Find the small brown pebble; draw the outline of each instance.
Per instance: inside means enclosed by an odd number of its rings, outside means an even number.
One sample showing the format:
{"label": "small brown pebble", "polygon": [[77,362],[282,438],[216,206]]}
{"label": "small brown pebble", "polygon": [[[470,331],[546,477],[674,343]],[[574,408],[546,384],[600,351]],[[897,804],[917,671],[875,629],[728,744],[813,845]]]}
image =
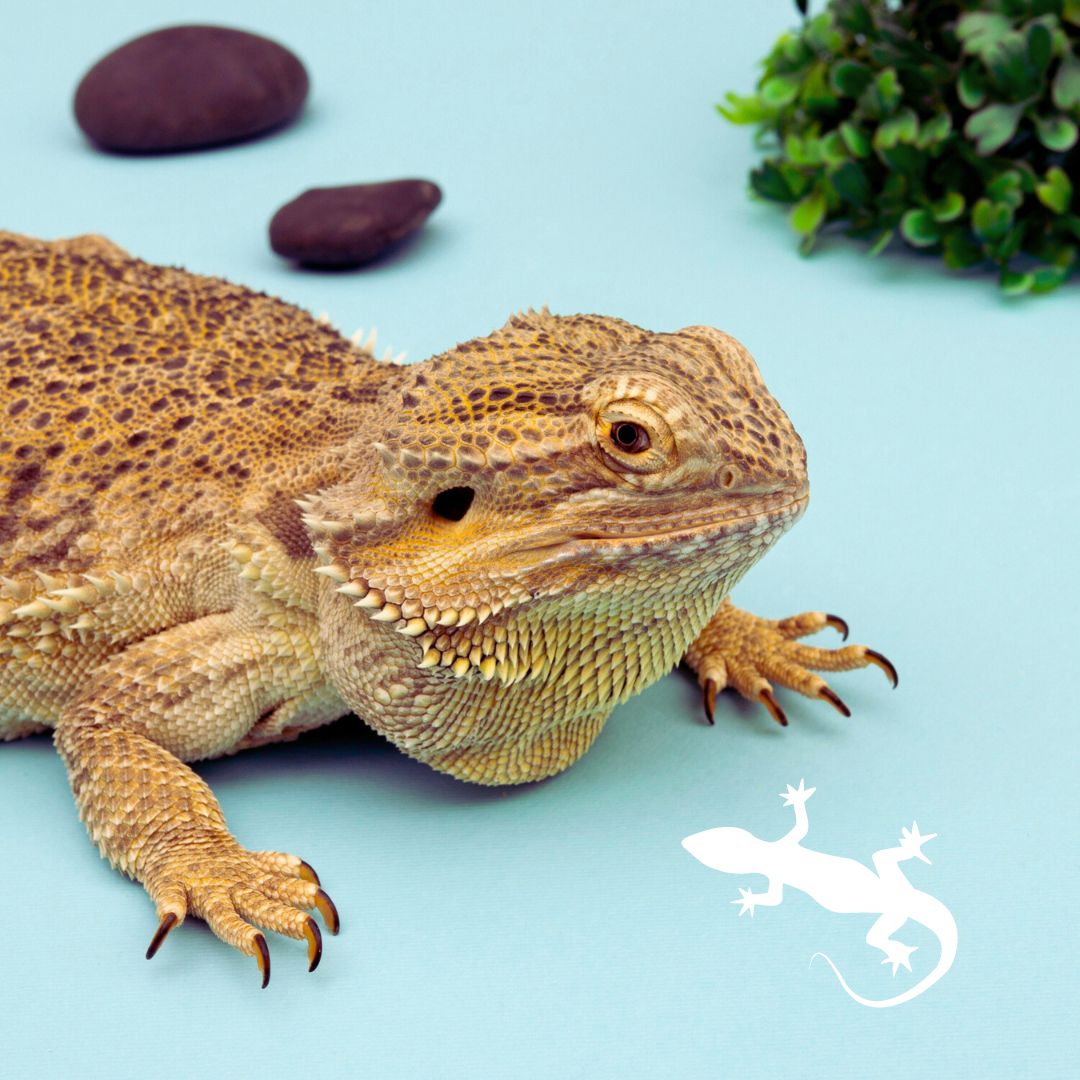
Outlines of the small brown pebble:
{"label": "small brown pebble", "polygon": [[303,106],[309,87],[307,72],[298,58],[283,46],[255,34],[219,26],[184,25],[158,30],[133,39],[102,58],[86,73],[75,92],[74,109],[77,122],[86,135],[103,149],[125,152],[158,152],[184,150],[237,141],[268,131],[294,118]]}
{"label": "small brown pebble", "polygon": [[389,182],[310,189],[278,210],[271,221],[269,230],[271,247],[278,254],[311,267],[345,267],[358,266],[374,260],[393,244],[419,229],[441,200],[441,191],[436,184],[426,180],[404,179]]}

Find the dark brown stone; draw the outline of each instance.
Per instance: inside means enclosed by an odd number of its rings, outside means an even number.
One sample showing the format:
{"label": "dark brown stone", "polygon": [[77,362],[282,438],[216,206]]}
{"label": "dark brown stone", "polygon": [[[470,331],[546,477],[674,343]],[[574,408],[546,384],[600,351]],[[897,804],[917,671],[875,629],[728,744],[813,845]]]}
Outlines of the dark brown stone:
{"label": "dark brown stone", "polygon": [[393,244],[419,229],[441,200],[441,191],[437,185],[427,180],[406,179],[379,183],[310,189],[278,210],[270,223],[270,245],[276,253],[312,267],[339,267],[358,266],[374,260]]}
{"label": "dark brown stone", "polygon": [[76,120],[86,135],[104,149],[126,152],[157,152],[183,150],[243,140],[284,124],[300,112],[308,91],[308,75],[301,61],[283,46],[257,35],[225,27],[190,25],[163,29],[136,38],[103,57],[87,72],[76,90],[74,105]]}

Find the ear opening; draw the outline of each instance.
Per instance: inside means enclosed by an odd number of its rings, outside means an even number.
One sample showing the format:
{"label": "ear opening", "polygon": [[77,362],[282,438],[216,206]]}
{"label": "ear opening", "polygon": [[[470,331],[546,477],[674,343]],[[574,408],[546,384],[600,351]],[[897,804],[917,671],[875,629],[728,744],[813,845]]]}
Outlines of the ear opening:
{"label": "ear opening", "polygon": [[434,499],[432,505],[432,511],[438,517],[448,521],[457,522],[462,520],[469,511],[475,496],[474,488],[463,486],[457,486],[442,491]]}

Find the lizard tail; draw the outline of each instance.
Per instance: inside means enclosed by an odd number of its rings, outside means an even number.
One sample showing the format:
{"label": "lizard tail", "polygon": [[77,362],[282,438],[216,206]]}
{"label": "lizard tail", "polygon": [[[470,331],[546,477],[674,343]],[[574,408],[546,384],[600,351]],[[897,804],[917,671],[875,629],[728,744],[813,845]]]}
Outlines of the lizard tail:
{"label": "lizard tail", "polygon": [[855,1001],[865,1006],[873,1008],[885,1008],[905,1003],[919,996],[942,978],[951,967],[956,955],[957,939],[955,924],[949,915],[948,922],[952,926],[942,926],[938,935],[941,949],[938,962],[935,966],[924,978],[904,992],[886,999],[868,999],[855,992],[849,985],[833,961],[824,953],[815,953],[811,958],[811,963],[820,956],[832,969],[844,991]]}

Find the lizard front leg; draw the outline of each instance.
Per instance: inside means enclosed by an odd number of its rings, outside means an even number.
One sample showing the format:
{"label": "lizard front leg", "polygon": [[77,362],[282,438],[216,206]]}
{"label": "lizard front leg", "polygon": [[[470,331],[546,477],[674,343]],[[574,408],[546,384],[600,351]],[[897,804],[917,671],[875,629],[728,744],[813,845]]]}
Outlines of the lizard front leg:
{"label": "lizard front leg", "polygon": [[836,693],[813,670],[842,671],[876,665],[886,672],[894,687],[899,683],[895,667],[882,654],[863,645],[851,645],[836,649],[817,648],[803,645],[797,640],[830,625],[847,637],[847,624],[839,617],[819,612],[805,613],[781,620],[765,620],[738,608],[726,598],[720,609],[689,648],[684,661],[695,672],[703,689],[706,717],[712,724],[717,692],[729,686],[751,701],[760,701],[780,724],[787,726],[787,719],[773,692],[774,683],[793,689],[806,696],[826,700],[846,717],[851,713]]}
{"label": "lizard front leg", "polygon": [[308,727],[332,718],[310,668],[294,653],[289,664],[281,662],[290,652],[289,634],[231,614],[211,615],[161,633],[124,650],[95,673],[85,693],[62,714],[54,739],[66,764],[79,811],[92,839],[112,864],[142,883],[154,901],[160,922],[146,956],[152,957],[168,933],[191,913],[205,920],[219,938],[257,959],[265,987],[270,975],[269,950],[259,927],[307,941],[310,971],[319,963],[322,944],[318,926],[307,912],[318,908],[332,934],[338,932],[338,914],[311,867],[293,854],[246,850],[231,836],[212,790],[182,761],[216,756],[231,750],[283,703],[309,698],[317,703],[306,718]]}

